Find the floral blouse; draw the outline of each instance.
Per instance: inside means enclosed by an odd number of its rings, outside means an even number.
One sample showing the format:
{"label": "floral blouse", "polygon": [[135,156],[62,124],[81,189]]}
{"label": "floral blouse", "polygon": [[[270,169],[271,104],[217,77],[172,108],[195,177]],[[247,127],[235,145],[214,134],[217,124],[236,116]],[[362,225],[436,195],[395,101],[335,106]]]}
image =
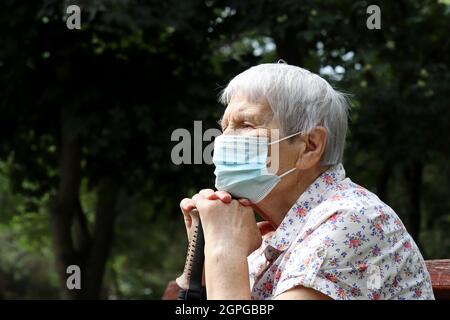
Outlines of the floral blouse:
{"label": "floral blouse", "polygon": [[337,164],[322,174],[309,186],[286,215],[279,227],[270,235],[264,239],[262,245],[248,257],[250,282],[252,290],[252,299],[271,299],[284,292],[297,286],[312,288],[334,299],[434,299],[430,277],[419,249],[395,212],[374,194],[345,177],[345,171],[342,164]]}

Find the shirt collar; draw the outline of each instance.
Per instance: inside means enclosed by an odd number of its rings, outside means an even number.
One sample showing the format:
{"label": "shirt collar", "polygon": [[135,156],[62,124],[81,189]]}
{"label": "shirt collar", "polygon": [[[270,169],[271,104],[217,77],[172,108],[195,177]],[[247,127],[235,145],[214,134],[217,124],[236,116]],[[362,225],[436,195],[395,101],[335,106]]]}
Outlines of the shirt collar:
{"label": "shirt collar", "polygon": [[287,213],[279,226],[271,236],[265,239],[269,251],[273,251],[270,247],[279,251],[283,251],[287,249],[293,240],[298,236],[305,224],[308,218],[308,214],[313,208],[317,206],[325,199],[325,195],[328,190],[335,188],[338,183],[345,179],[345,171],[343,165],[340,163],[330,167],[328,170],[324,172],[305,190]]}

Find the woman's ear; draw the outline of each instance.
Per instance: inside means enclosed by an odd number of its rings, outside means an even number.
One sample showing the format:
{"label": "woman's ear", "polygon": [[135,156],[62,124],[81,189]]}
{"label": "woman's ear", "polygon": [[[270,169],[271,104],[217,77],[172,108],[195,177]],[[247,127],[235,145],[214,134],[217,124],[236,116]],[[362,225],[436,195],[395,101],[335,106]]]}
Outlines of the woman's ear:
{"label": "woman's ear", "polygon": [[321,126],[318,126],[313,129],[306,136],[304,140],[305,146],[300,153],[297,161],[296,166],[298,169],[303,170],[308,169],[319,163],[325,150],[327,139],[328,133],[325,127]]}

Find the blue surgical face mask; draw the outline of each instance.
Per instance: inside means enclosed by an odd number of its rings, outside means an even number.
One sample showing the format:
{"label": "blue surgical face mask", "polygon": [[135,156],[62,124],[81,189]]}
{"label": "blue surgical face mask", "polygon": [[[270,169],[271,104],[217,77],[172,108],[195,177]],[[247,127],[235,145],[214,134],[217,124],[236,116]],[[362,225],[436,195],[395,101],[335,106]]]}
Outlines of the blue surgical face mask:
{"label": "blue surgical face mask", "polygon": [[280,182],[281,178],[294,171],[295,167],[285,172],[279,176],[275,174],[268,172],[267,168],[268,146],[279,142],[302,133],[303,132],[299,132],[270,143],[269,144],[268,137],[233,135],[221,135],[215,139],[214,146],[213,162],[216,168],[214,172],[216,176],[215,187],[219,190],[228,191],[234,198],[246,198],[254,203],[258,203],[270,193],[276,185]]}

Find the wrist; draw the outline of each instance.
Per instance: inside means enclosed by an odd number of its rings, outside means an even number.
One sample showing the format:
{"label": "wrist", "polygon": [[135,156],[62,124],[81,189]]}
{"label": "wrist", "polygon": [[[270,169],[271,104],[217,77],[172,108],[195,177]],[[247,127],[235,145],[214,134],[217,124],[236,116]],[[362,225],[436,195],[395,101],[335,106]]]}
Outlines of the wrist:
{"label": "wrist", "polygon": [[205,244],[205,258],[211,258],[217,261],[223,261],[223,259],[237,259],[242,258],[247,259],[248,253],[247,249],[237,245],[233,245],[229,243],[211,243],[209,244]]}
{"label": "wrist", "polygon": [[205,263],[206,285],[208,293],[208,299],[224,299],[243,300],[250,299],[250,290],[248,264],[247,259],[247,255],[244,250],[236,248],[224,247],[210,247],[207,251],[205,247]]}

